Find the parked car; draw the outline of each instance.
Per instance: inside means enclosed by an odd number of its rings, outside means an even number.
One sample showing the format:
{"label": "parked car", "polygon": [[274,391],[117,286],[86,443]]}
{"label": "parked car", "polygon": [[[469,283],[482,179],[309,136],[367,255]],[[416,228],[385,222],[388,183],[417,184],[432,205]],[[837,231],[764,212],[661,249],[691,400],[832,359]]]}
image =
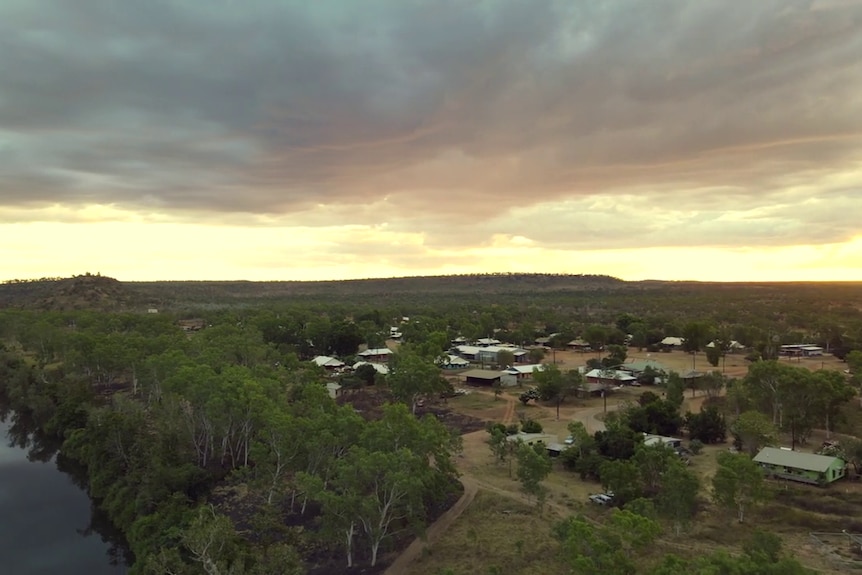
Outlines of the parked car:
{"label": "parked car", "polygon": [[613,496],[609,494],[595,494],[589,496],[589,500],[599,505],[611,505],[613,502]]}
{"label": "parked car", "polygon": [[574,444],[574,437],[571,435],[570,435],[565,438],[564,443],[566,445],[570,445]]}

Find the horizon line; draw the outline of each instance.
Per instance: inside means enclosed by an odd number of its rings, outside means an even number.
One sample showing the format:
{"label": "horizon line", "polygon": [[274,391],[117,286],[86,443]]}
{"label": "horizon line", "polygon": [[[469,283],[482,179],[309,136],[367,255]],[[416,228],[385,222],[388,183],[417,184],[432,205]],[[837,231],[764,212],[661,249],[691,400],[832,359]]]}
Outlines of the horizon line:
{"label": "horizon line", "polygon": [[519,276],[528,277],[549,276],[563,278],[591,278],[609,280],[622,283],[687,283],[710,284],[861,284],[862,279],[854,280],[837,279],[811,280],[794,279],[786,280],[713,280],[648,278],[640,279],[625,279],[605,274],[546,272],[483,272],[454,274],[387,276],[328,279],[272,279],[268,280],[235,278],[211,279],[165,279],[125,280],[109,275],[89,272],[65,277],[55,276],[46,276],[35,278],[12,278],[0,280],[0,284],[5,285],[59,281],[87,277],[98,277],[115,280],[121,283],[272,283],[330,283],[419,279],[463,278],[474,277],[501,276]]}

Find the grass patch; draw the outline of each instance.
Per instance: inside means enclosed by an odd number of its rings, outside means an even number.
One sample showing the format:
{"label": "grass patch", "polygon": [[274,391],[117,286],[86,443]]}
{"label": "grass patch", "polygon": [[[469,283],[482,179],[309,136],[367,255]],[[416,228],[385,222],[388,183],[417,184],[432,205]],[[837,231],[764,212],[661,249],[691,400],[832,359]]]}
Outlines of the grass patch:
{"label": "grass patch", "polygon": [[411,575],[439,575],[447,570],[456,575],[467,575],[493,573],[496,566],[498,573],[516,573],[526,575],[545,575],[549,573],[562,573],[568,571],[558,557],[558,544],[552,539],[551,530],[554,519],[549,515],[540,515],[532,508],[507,498],[501,498],[485,491],[479,491],[473,503],[438,542],[428,549],[410,568]]}
{"label": "grass patch", "polygon": [[469,410],[473,411],[497,408],[502,409],[505,407],[505,402],[501,399],[496,399],[487,395],[474,393],[464,395],[455,397],[448,399],[448,407],[459,410]]}

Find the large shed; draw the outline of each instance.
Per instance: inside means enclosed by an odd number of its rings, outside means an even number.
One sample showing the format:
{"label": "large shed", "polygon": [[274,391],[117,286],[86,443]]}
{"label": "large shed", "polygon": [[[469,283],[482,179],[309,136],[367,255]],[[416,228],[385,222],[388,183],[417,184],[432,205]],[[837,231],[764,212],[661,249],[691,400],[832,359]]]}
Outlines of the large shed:
{"label": "large shed", "polygon": [[465,383],[476,385],[494,385],[494,383],[500,381],[502,376],[502,372],[489,370],[474,369],[461,373],[460,375],[465,378]]}
{"label": "large shed", "polygon": [[844,477],[846,470],[846,462],[839,457],[820,455],[770,447],[765,447],[754,457],[754,461],[758,463],[764,470],[767,476],[780,478],[805,483],[817,485],[826,485]]}

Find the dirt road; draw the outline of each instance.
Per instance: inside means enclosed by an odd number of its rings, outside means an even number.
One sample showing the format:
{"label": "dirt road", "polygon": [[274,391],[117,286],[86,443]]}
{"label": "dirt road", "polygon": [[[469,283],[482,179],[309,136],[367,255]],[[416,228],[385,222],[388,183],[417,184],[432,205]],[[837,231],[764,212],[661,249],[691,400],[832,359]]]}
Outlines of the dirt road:
{"label": "dirt road", "polygon": [[426,547],[430,546],[441,537],[472,502],[479,488],[478,482],[471,477],[465,475],[460,478],[464,490],[460,499],[436,521],[427,529],[424,539],[418,538],[411,543],[384,572],[384,575],[408,575],[410,564],[418,558]]}

